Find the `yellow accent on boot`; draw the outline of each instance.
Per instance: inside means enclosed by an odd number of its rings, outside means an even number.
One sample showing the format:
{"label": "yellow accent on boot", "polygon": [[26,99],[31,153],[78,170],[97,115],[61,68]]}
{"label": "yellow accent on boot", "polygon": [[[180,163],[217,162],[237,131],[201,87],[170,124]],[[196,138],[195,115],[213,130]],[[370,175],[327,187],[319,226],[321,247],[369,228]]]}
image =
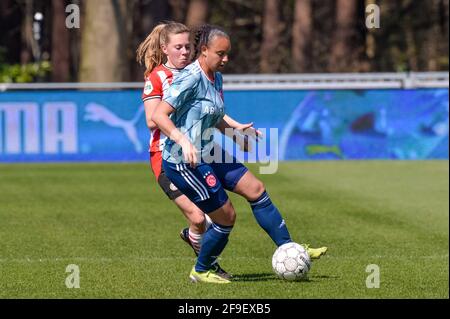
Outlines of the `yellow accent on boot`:
{"label": "yellow accent on boot", "polygon": [[313,248],[309,247],[309,244],[303,244],[301,245],[305,248],[309,255],[311,259],[320,259],[321,256],[325,255],[328,249],[327,247]]}
{"label": "yellow accent on boot", "polygon": [[220,276],[215,273],[215,271],[211,270],[204,272],[198,272],[195,270],[195,266],[194,266],[190,273],[189,277],[190,277],[191,281],[196,283],[197,282],[211,283],[220,284],[226,284],[231,283],[231,281]]}

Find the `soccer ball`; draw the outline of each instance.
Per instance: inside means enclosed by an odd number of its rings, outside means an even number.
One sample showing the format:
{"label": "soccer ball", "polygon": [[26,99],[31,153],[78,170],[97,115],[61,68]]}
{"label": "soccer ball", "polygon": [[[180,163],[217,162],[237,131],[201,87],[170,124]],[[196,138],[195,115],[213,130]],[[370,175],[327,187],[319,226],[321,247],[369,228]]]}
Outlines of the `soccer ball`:
{"label": "soccer ball", "polygon": [[311,262],[310,257],[308,253],[302,245],[292,242],[281,245],[280,248],[279,246],[273,255],[272,260],[272,266],[274,271],[280,279],[284,279],[290,281],[299,280],[305,278],[311,267]]}

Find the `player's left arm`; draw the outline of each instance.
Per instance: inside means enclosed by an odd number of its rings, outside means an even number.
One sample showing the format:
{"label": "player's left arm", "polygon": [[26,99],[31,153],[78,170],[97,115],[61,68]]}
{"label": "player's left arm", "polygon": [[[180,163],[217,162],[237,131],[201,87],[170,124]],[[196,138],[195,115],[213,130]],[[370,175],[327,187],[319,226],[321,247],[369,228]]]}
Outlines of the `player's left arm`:
{"label": "player's left arm", "polygon": [[[225,114],[222,120],[226,123],[220,123],[219,121],[219,126],[221,125],[225,127],[231,128],[239,131],[246,135],[250,136],[254,138],[259,139],[263,136],[262,132],[253,127],[254,122],[248,123],[241,123],[230,117],[229,115]],[[218,126],[217,128],[223,133],[221,129]]]}
{"label": "player's left arm", "polygon": [[239,125],[230,125],[228,119],[235,122],[231,124],[238,124],[242,125],[226,115],[225,115],[215,127],[223,134],[231,138],[235,144],[239,145],[240,149],[245,152],[251,151],[251,144],[249,140],[248,135],[242,134],[242,131],[238,130],[237,127]]}
{"label": "player's left arm", "polygon": [[[258,130],[253,127],[253,122],[249,123],[241,123],[230,117],[229,115],[225,114],[221,120],[216,127],[225,135],[227,135],[224,132],[226,128],[236,130],[240,133],[244,135],[250,136],[256,139],[262,138],[262,132]],[[223,86],[223,78],[221,72],[216,72],[217,81],[219,82],[219,91],[223,101],[224,101]]]}

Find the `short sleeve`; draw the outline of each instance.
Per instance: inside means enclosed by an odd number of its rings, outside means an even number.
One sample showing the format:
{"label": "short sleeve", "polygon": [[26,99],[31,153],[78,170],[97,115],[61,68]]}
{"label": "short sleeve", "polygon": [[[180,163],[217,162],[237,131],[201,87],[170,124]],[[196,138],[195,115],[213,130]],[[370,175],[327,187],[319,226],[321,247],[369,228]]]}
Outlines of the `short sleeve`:
{"label": "short sleeve", "polygon": [[162,99],[163,93],[161,80],[153,71],[150,75],[145,78],[145,83],[142,96],[142,101],[144,101],[155,98]]}
{"label": "short sleeve", "polygon": [[167,94],[163,99],[174,108],[177,109],[181,108],[184,105],[188,104],[189,101],[195,98],[197,92],[197,88],[201,79],[200,73],[194,74],[188,71],[186,72],[182,72],[175,78],[170,87]]}

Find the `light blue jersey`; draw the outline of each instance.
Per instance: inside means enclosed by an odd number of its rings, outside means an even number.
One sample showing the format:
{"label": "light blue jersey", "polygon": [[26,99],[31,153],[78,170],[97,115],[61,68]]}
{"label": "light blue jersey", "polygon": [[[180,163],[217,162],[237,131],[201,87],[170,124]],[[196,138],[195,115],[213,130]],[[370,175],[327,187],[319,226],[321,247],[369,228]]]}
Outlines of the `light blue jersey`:
{"label": "light blue jersey", "polygon": [[[172,106],[175,110],[170,117],[175,126],[186,136],[199,152],[196,156],[200,159],[208,155],[213,145],[214,133],[215,127],[224,116],[223,88],[222,90],[223,81],[220,73],[216,71],[214,83],[208,79],[206,75],[200,66],[197,59],[196,61],[184,68],[173,81],[164,100]],[[163,155],[163,159],[173,163],[181,163],[183,159],[181,148],[173,141],[168,139],[165,145]]]}

